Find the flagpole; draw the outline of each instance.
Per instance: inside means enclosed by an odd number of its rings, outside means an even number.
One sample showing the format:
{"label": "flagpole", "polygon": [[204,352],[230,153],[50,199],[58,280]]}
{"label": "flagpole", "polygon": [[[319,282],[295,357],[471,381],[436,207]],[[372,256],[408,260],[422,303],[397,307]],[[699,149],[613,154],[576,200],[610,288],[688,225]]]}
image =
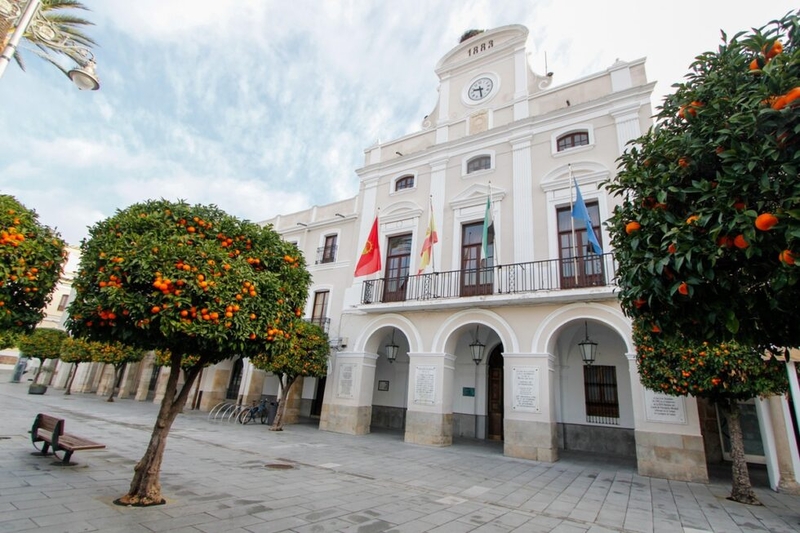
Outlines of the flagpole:
{"label": "flagpole", "polygon": [[570,196],[570,211],[571,233],[572,256],[573,268],[575,283],[576,287],[578,284],[578,267],[577,256],[576,237],[574,225],[574,218],[572,215],[574,207],[572,190],[573,186],[577,187],[577,183],[572,172],[571,164],[568,164],[570,185],[569,184]]}
{"label": "flagpole", "polygon": [[[492,241],[493,251],[493,262],[495,266],[499,264],[499,248],[497,245],[497,240],[493,237]],[[488,182],[489,188],[490,210],[490,216],[494,226],[494,206],[492,194],[492,188],[491,181]],[[493,234],[495,235],[497,234],[496,227]],[[488,255],[487,257],[487,263],[488,261]]]}
{"label": "flagpole", "polygon": [[[429,229],[433,226],[431,222],[433,218],[433,208],[432,195],[429,195]],[[431,266],[433,273],[436,273],[435,262],[435,255],[433,247],[433,243],[431,243],[430,256]],[[431,236],[432,239],[432,233]]]}

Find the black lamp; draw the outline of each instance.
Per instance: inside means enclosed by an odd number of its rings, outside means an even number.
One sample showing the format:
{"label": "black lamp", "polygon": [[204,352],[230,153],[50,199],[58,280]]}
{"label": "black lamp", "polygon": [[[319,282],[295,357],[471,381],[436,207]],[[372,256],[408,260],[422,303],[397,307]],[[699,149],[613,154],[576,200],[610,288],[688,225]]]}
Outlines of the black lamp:
{"label": "black lamp", "polygon": [[485,345],[479,341],[478,336],[478,326],[476,326],[476,334],[473,342],[469,345],[471,352],[472,358],[476,365],[479,365],[482,359],[484,353]]}
{"label": "black lamp", "polygon": [[578,343],[582,359],[585,365],[590,365],[594,363],[596,358],[598,342],[591,341],[588,336],[588,322],[585,321],[585,339]]}
{"label": "black lamp", "polygon": [[385,350],[387,358],[390,364],[395,361],[399,350],[399,346],[395,344],[394,339],[394,329],[392,329],[392,335],[391,342],[385,346]]}

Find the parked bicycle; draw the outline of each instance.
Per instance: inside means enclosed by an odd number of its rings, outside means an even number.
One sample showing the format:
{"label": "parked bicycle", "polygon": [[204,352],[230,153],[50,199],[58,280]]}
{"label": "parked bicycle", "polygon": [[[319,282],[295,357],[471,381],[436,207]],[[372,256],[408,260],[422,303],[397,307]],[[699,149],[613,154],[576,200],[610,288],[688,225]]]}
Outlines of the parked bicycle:
{"label": "parked bicycle", "polygon": [[239,414],[238,421],[242,424],[247,424],[256,420],[259,419],[262,424],[266,424],[268,417],[268,403],[266,398],[262,398],[258,404],[254,401],[252,407],[245,409]]}

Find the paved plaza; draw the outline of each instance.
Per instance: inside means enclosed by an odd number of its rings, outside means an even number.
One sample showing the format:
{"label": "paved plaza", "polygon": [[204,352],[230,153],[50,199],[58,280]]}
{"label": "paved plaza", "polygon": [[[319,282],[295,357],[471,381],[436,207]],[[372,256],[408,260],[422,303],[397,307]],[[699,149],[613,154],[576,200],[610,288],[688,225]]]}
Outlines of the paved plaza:
{"label": "paved plaza", "polygon": [[[0,531],[75,532],[272,532],[321,533],[334,532],[457,533],[551,532],[556,533],[656,532],[660,533],[739,532],[800,532],[800,497],[769,491],[762,470],[753,472],[757,494],[764,506],[747,506],[729,501],[730,482],[725,479],[727,467],[715,472],[711,484],[686,483],[638,476],[634,461],[586,454],[570,454],[553,464],[503,457],[501,444],[457,440],[452,447],[436,448],[405,444],[400,433],[377,433],[357,437],[318,431],[313,424],[291,425],[282,432],[272,432],[260,424],[246,425],[208,420],[208,414],[189,410],[178,418],[170,434],[161,477],[166,505],[145,508],[119,507],[111,502],[127,492],[134,466],[146,448],[158,406],[126,399],[110,403],[93,394],[63,395],[63,390],[51,389],[44,395],[28,395],[27,384],[10,384],[7,373],[0,373]],[[66,431],[107,444],[107,449],[74,453],[75,466],[60,467],[52,457],[34,456],[28,432],[35,416],[39,411],[66,419]]]}

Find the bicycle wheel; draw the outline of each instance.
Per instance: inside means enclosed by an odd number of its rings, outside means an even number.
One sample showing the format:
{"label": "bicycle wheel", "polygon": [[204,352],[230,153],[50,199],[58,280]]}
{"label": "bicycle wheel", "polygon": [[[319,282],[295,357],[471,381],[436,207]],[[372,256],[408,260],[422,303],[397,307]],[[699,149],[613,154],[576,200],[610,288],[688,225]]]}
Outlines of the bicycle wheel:
{"label": "bicycle wheel", "polygon": [[248,424],[254,420],[254,414],[252,410],[251,409],[247,409],[241,412],[239,419],[240,423],[244,424]]}

